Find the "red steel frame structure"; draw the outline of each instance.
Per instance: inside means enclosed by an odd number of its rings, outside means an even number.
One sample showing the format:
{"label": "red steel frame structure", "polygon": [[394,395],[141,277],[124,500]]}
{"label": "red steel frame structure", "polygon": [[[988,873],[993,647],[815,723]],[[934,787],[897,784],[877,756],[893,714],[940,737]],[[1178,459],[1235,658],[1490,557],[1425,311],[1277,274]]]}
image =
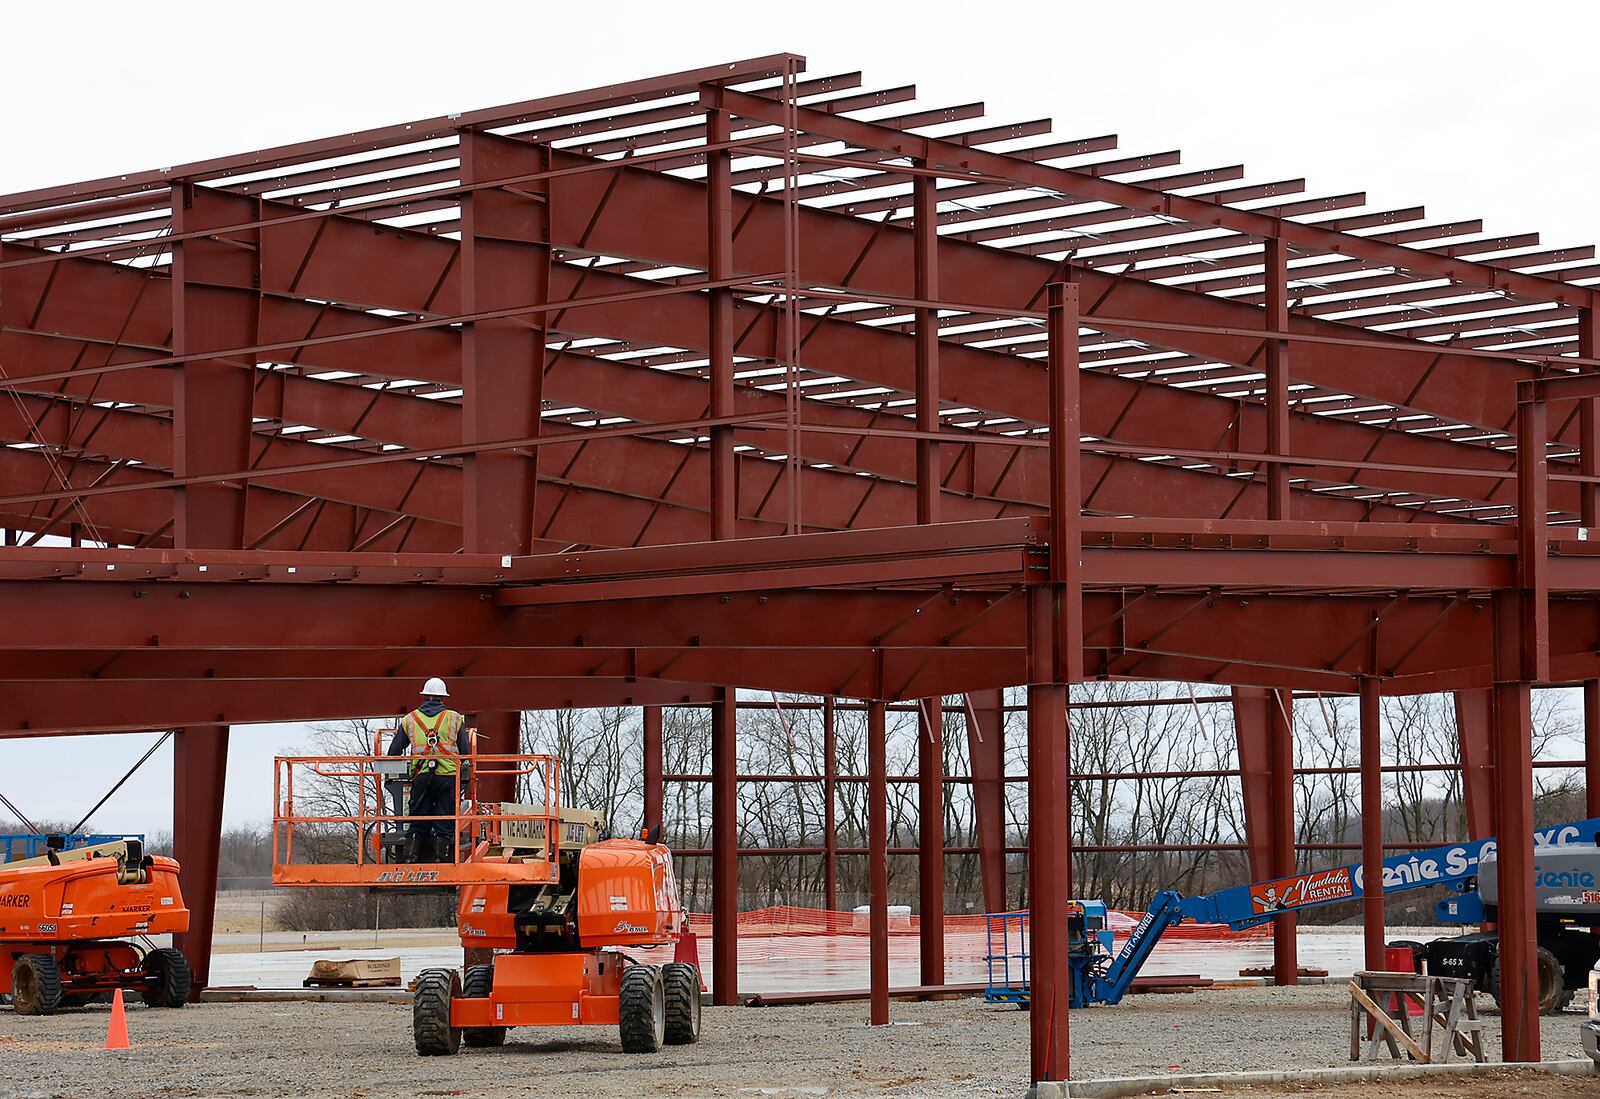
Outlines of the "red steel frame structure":
{"label": "red steel frame structure", "polygon": [[[1068,685],[1093,676],[1231,685],[1253,862],[1273,874],[1293,864],[1291,690],[1361,694],[1366,804],[1376,797],[1376,699],[1382,694],[1456,690],[1475,829],[1527,837],[1531,822],[1530,689],[1583,683],[1590,741],[1600,740],[1600,564],[1591,563],[1600,479],[1594,250],[1540,247],[1536,234],[1484,237],[1480,222],[1429,223],[1421,209],[1369,210],[1362,194],[1303,197],[1304,181],[1250,181],[1241,166],[1176,171],[1177,153],[1109,157],[1115,137],[1047,139],[1048,121],[980,125],[981,104],[915,108],[913,87],[863,90],[860,73],[805,77],[803,58],[780,55],[0,199],[0,526],[18,534],[0,553],[0,588],[18,624],[6,637],[4,736],[177,727],[175,832],[197,918],[185,944],[204,983],[229,726],[395,711],[423,675],[453,675],[495,751],[511,750],[519,709],[610,704],[713,706],[714,916],[729,928],[736,908],[738,687],[866,699],[875,730],[889,701],[966,695],[977,728],[996,728],[999,687],[1027,685],[1031,888],[1036,934],[1032,1076],[1052,1080],[1070,1071],[1060,929],[1070,885]],[[1505,1058],[1538,1058],[1527,846],[1504,845]],[[938,707],[927,703],[918,781],[928,819],[938,821]],[[870,766],[874,886],[885,857],[883,752]],[[882,888],[875,888],[875,1020],[886,1013]],[[717,1002],[735,996],[735,939],[715,940]],[[991,810],[1002,779],[985,751],[972,777]],[[1377,856],[1379,814],[1366,813],[1363,851]],[[1292,936],[1281,936],[1278,977],[1293,979]]]}

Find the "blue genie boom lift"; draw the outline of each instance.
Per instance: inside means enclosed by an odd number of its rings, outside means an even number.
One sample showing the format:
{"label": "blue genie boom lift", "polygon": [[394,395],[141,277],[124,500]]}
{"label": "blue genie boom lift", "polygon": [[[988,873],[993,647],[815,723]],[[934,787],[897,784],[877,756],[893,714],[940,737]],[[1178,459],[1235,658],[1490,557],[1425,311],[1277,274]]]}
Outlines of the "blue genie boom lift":
{"label": "blue genie boom lift", "polygon": [[[1070,902],[1068,914],[1068,938],[1071,972],[1070,1008],[1120,1002],[1167,929],[1184,921],[1223,924],[1237,931],[1267,923],[1280,914],[1363,897],[1363,866],[1358,863],[1186,897],[1173,889],[1159,892],[1120,950],[1114,953],[1106,906],[1096,899]],[[1540,978],[1540,1008],[1546,1013],[1562,1010],[1574,989],[1587,987],[1588,972],[1600,956],[1600,890],[1600,817],[1535,831],[1535,896]],[[1442,885],[1453,894],[1438,904],[1436,914],[1442,924],[1475,924],[1496,919],[1495,839],[1488,838],[1397,855],[1383,862],[1385,894]],[[1009,912],[988,915],[989,950],[986,1001],[1028,1004],[1028,913]],[[1498,937],[1491,931],[1406,944],[1431,973],[1470,979],[1499,999]]]}

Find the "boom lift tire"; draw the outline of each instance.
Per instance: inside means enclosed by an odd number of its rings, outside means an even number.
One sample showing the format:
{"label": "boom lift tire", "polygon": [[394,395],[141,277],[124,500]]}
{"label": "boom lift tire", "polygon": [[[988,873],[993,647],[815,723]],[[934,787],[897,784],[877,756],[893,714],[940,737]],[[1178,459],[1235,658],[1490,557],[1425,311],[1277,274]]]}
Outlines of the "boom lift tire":
{"label": "boom lift tire", "polygon": [[[1539,1015],[1559,1014],[1571,1001],[1572,993],[1564,988],[1564,976],[1562,968],[1554,953],[1544,947],[1536,947],[1536,953],[1539,982]],[[1497,954],[1491,969],[1488,985],[1488,989],[1497,1006],[1501,1006],[1502,958]]]}
{"label": "boom lift tire", "polygon": [[147,952],[143,960],[143,965],[146,981],[143,997],[145,1004],[152,1007],[183,1008],[188,1002],[192,985],[192,975],[186,956],[180,951],[170,948],[158,948]]}
{"label": "boom lift tire", "polygon": [[[468,999],[486,999],[491,995],[493,984],[493,964],[472,965],[466,969],[462,983],[462,997]],[[477,1048],[503,1046],[509,1028],[502,1026],[470,1027],[462,1029],[462,1039],[467,1046]]]}
{"label": "boom lift tire", "polygon": [[417,979],[414,996],[413,1013],[414,1046],[420,1056],[458,1054],[462,1036],[462,1029],[451,1026],[451,1012],[452,1000],[463,992],[459,973],[453,969],[433,968],[424,970]]}
{"label": "boom lift tire", "polygon": [[656,967],[643,964],[629,964],[623,969],[619,1000],[619,1026],[623,1051],[629,1053],[656,1053],[665,1039],[666,1016],[664,987],[661,972]]}
{"label": "boom lift tire", "polygon": [[691,1044],[697,1041],[701,1023],[700,979],[697,967],[691,963],[667,963],[661,970],[664,993],[665,1020],[664,1037],[666,1043],[674,1045]]}
{"label": "boom lift tire", "polygon": [[56,963],[49,954],[34,954],[19,955],[14,965],[12,976],[12,1003],[17,1015],[53,1015],[61,1005],[63,997],[60,973]]}

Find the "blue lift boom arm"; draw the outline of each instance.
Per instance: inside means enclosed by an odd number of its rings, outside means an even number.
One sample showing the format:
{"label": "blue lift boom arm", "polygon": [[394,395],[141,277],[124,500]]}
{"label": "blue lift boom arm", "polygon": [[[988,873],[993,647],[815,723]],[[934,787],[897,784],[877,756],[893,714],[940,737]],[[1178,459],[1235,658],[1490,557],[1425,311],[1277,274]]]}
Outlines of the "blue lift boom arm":
{"label": "blue lift boom arm", "polygon": [[[1184,920],[1224,924],[1236,930],[1261,925],[1282,914],[1364,896],[1362,864],[1357,863],[1280,879],[1231,887],[1209,894],[1185,898],[1176,889],[1159,892],[1119,953],[1101,973],[1088,973],[1080,985],[1084,1003],[1116,1003],[1124,996],[1167,928]],[[1495,838],[1452,844],[1394,856],[1383,862],[1383,887],[1385,894],[1440,885],[1466,892],[1483,858],[1496,850]],[[1600,817],[1536,830],[1533,837],[1536,849],[1561,844],[1593,844],[1600,835]],[[1456,922],[1476,922],[1474,905],[1454,910]],[[1442,916],[1452,912],[1441,905]]]}

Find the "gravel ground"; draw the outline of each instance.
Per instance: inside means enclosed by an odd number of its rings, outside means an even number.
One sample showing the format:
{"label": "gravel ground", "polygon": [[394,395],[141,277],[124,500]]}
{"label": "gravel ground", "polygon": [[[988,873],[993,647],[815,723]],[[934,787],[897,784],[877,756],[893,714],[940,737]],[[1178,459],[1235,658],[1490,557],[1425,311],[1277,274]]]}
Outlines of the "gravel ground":
{"label": "gravel ground", "polygon": [[[612,1027],[513,1031],[505,1048],[467,1051],[454,1058],[417,1058],[411,1046],[409,1008],[375,1004],[204,1004],[176,1012],[132,1007],[128,1012],[131,1052],[102,1052],[108,1009],[102,1006],[36,1019],[0,1011],[0,1096],[345,1096],[354,1099],[424,1095],[582,1094],[588,1096],[929,1096],[1019,1096],[1027,1073],[1027,1013],[961,1000],[892,1006],[893,1027],[878,1031],[864,1027],[865,1004],[706,1010],[702,1042],[649,1056],[623,1055]],[[1076,1078],[1345,1064],[1348,1037],[1346,1003],[1341,985],[1132,997],[1121,1005],[1073,1013],[1073,1074]],[[1544,1020],[1544,1055],[1552,1060],[1580,1055],[1577,1012]],[[1498,1019],[1483,998],[1489,1048],[1498,1049]],[[1433,1081],[1401,1085],[1414,1094],[1450,1095]],[[1595,1092],[1561,1091],[1550,1077],[1529,1094],[1568,1096]],[[1321,1092],[1331,1096],[1378,1096],[1370,1089]],[[1518,1093],[1463,1091],[1462,1096]]]}

